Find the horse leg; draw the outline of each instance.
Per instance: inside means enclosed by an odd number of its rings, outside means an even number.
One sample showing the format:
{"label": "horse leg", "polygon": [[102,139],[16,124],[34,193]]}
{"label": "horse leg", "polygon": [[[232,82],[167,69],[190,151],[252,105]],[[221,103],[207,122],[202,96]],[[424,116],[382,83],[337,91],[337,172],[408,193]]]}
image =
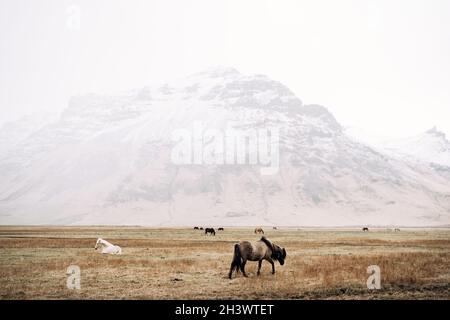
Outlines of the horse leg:
{"label": "horse leg", "polygon": [[275,274],[275,266],[274,261],[270,258],[268,258],[267,260],[270,264],[271,262],[272,268],[272,274]]}
{"label": "horse leg", "polygon": [[262,260],[259,260],[258,263],[258,269],[257,274],[259,277],[260,273],[260,272],[262,264]]}
{"label": "horse leg", "polygon": [[233,270],[235,269],[235,263],[233,259],[233,263],[232,261],[229,273],[229,279],[233,278],[232,277]]}
{"label": "horse leg", "polygon": [[243,274],[244,277],[248,277],[245,271],[246,259],[243,259],[241,266],[241,270]]}

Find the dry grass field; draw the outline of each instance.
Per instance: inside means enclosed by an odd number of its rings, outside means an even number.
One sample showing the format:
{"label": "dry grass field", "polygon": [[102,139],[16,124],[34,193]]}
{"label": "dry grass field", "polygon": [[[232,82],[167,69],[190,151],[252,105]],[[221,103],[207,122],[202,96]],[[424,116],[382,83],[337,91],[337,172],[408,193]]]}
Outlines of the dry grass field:
{"label": "dry grass field", "polygon": [[[239,275],[230,281],[227,276],[233,253],[233,244],[240,240],[257,240],[261,236],[253,234],[253,228],[226,228],[215,236],[206,236],[200,231],[189,228],[159,229],[132,227],[0,227],[0,299],[7,299],[450,299],[450,229],[403,229],[399,232],[382,229],[372,229],[368,232],[363,232],[359,229],[302,229],[293,228],[265,229],[267,238],[287,249],[286,265],[282,266],[276,263],[276,274],[272,276],[269,262],[263,262],[261,277],[256,276],[257,262],[247,262],[248,279]],[[98,236],[122,247],[123,255],[103,255],[93,249]],[[69,265],[78,265],[81,269],[81,290],[69,290],[66,286],[66,270]],[[366,286],[368,275],[365,271],[369,265],[378,265],[381,269],[381,290],[369,291]]]}

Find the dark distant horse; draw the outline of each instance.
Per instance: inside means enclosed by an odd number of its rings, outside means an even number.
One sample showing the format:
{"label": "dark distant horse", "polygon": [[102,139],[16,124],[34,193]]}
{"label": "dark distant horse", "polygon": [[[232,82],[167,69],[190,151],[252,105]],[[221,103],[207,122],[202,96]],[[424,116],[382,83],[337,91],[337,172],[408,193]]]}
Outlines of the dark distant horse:
{"label": "dark distant horse", "polygon": [[277,230],[277,226],[276,228],[274,225],[273,230]]}
{"label": "dark distant horse", "polygon": [[361,230],[364,232],[366,232],[367,231],[368,233],[369,229],[366,227],[365,227]]}
{"label": "dark distant horse", "polygon": [[394,231],[395,232],[400,232],[400,229],[399,228],[395,228]]}
{"label": "dark distant horse", "polygon": [[207,235],[209,233],[214,236],[215,236],[215,232],[216,233],[214,228],[205,228],[205,235]]}
{"label": "dark distant horse", "polygon": [[194,230],[199,230],[199,227],[194,227]]}
{"label": "dark distant horse", "polygon": [[264,232],[262,228],[258,227],[259,228],[255,228],[254,233],[256,234],[260,233],[264,234]]}
{"label": "dark distant horse", "polygon": [[199,230],[203,230],[203,227],[200,227]]}
{"label": "dark distant horse", "polygon": [[263,236],[259,241],[254,242],[242,241],[234,245],[234,254],[229,273],[229,277],[231,280],[233,271],[239,272],[239,270],[243,273],[244,277],[248,277],[245,271],[245,266],[247,261],[258,261],[258,269],[257,274],[259,277],[263,259],[266,260],[272,265],[272,274],[275,274],[275,267],[274,260],[279,261],[280,265],[284,265],[286,257],[286,250],[273,243]]}
{"label": "dark distant horse", "polygon": [[224,228],[220,227],[219,229],[218,227],[218,231],[224,231]]}

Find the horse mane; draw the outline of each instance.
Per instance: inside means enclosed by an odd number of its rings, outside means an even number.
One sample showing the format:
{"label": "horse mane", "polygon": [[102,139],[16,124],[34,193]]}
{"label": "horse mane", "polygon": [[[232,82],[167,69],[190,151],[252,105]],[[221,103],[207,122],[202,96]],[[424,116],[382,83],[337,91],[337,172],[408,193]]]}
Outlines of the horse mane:
{"label": "horse mane", "polygon": [[269,248],[269,250],[270,248],[273,254],[274,251],[274,247],[272,243],[264,236],[261,237],[263,238],[259,239],[266,244]]}

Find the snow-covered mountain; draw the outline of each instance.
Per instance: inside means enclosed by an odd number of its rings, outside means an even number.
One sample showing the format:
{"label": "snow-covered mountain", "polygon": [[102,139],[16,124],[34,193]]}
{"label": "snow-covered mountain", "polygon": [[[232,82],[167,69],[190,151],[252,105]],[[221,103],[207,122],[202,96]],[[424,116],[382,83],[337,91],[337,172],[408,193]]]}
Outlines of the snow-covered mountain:
{"label": "snow-covered mountain", "polygon": [[392,140],[367,131],[361,128],[349,127],[344,128],[345,134],[355,141],[365,144],[379,152],[408,163],[414,166],[427,166],[431,168],[436,172],[449,178],[450,176],[450,143],[445,134],[435,127],[421,134],[406,138]]}
{"label": "snow-covered mountain", "polygon": [[414,137],[384,142],[383,147],[388,151],[407,158],[414,159],[437,166],[441,166],[450,168],[450,143],[443,132],[438,131],[436,127],[433,128],[420,135]]}
{"label": "snow-covered mountain", "polygon": [[[217,68],[193,75],[185,79],[110,96],[91,94],[73,97],[59,119],[37,128],[18,139],[9,139],[14,128],[0,129],[0,224],[106,224],[129,225],[314,225],[328,226],[351,225],[437,225],[450,223],[450,177],[430,166],[413,163],[377,150],[348,137],[338,122],[326,108],[316,105],[304,105],[286,86],[263,75],[244,75],[231,68]],[[174,140],[173,133],[180,129],[193,132],[197,123],[203,123],[203,132],[213,129],[222,132],[231,129],[244,132],[268,128],[279,128],[279,171],[272,175],[261,174],[261,166],[250,164],[178,164],[173,161]]]}

